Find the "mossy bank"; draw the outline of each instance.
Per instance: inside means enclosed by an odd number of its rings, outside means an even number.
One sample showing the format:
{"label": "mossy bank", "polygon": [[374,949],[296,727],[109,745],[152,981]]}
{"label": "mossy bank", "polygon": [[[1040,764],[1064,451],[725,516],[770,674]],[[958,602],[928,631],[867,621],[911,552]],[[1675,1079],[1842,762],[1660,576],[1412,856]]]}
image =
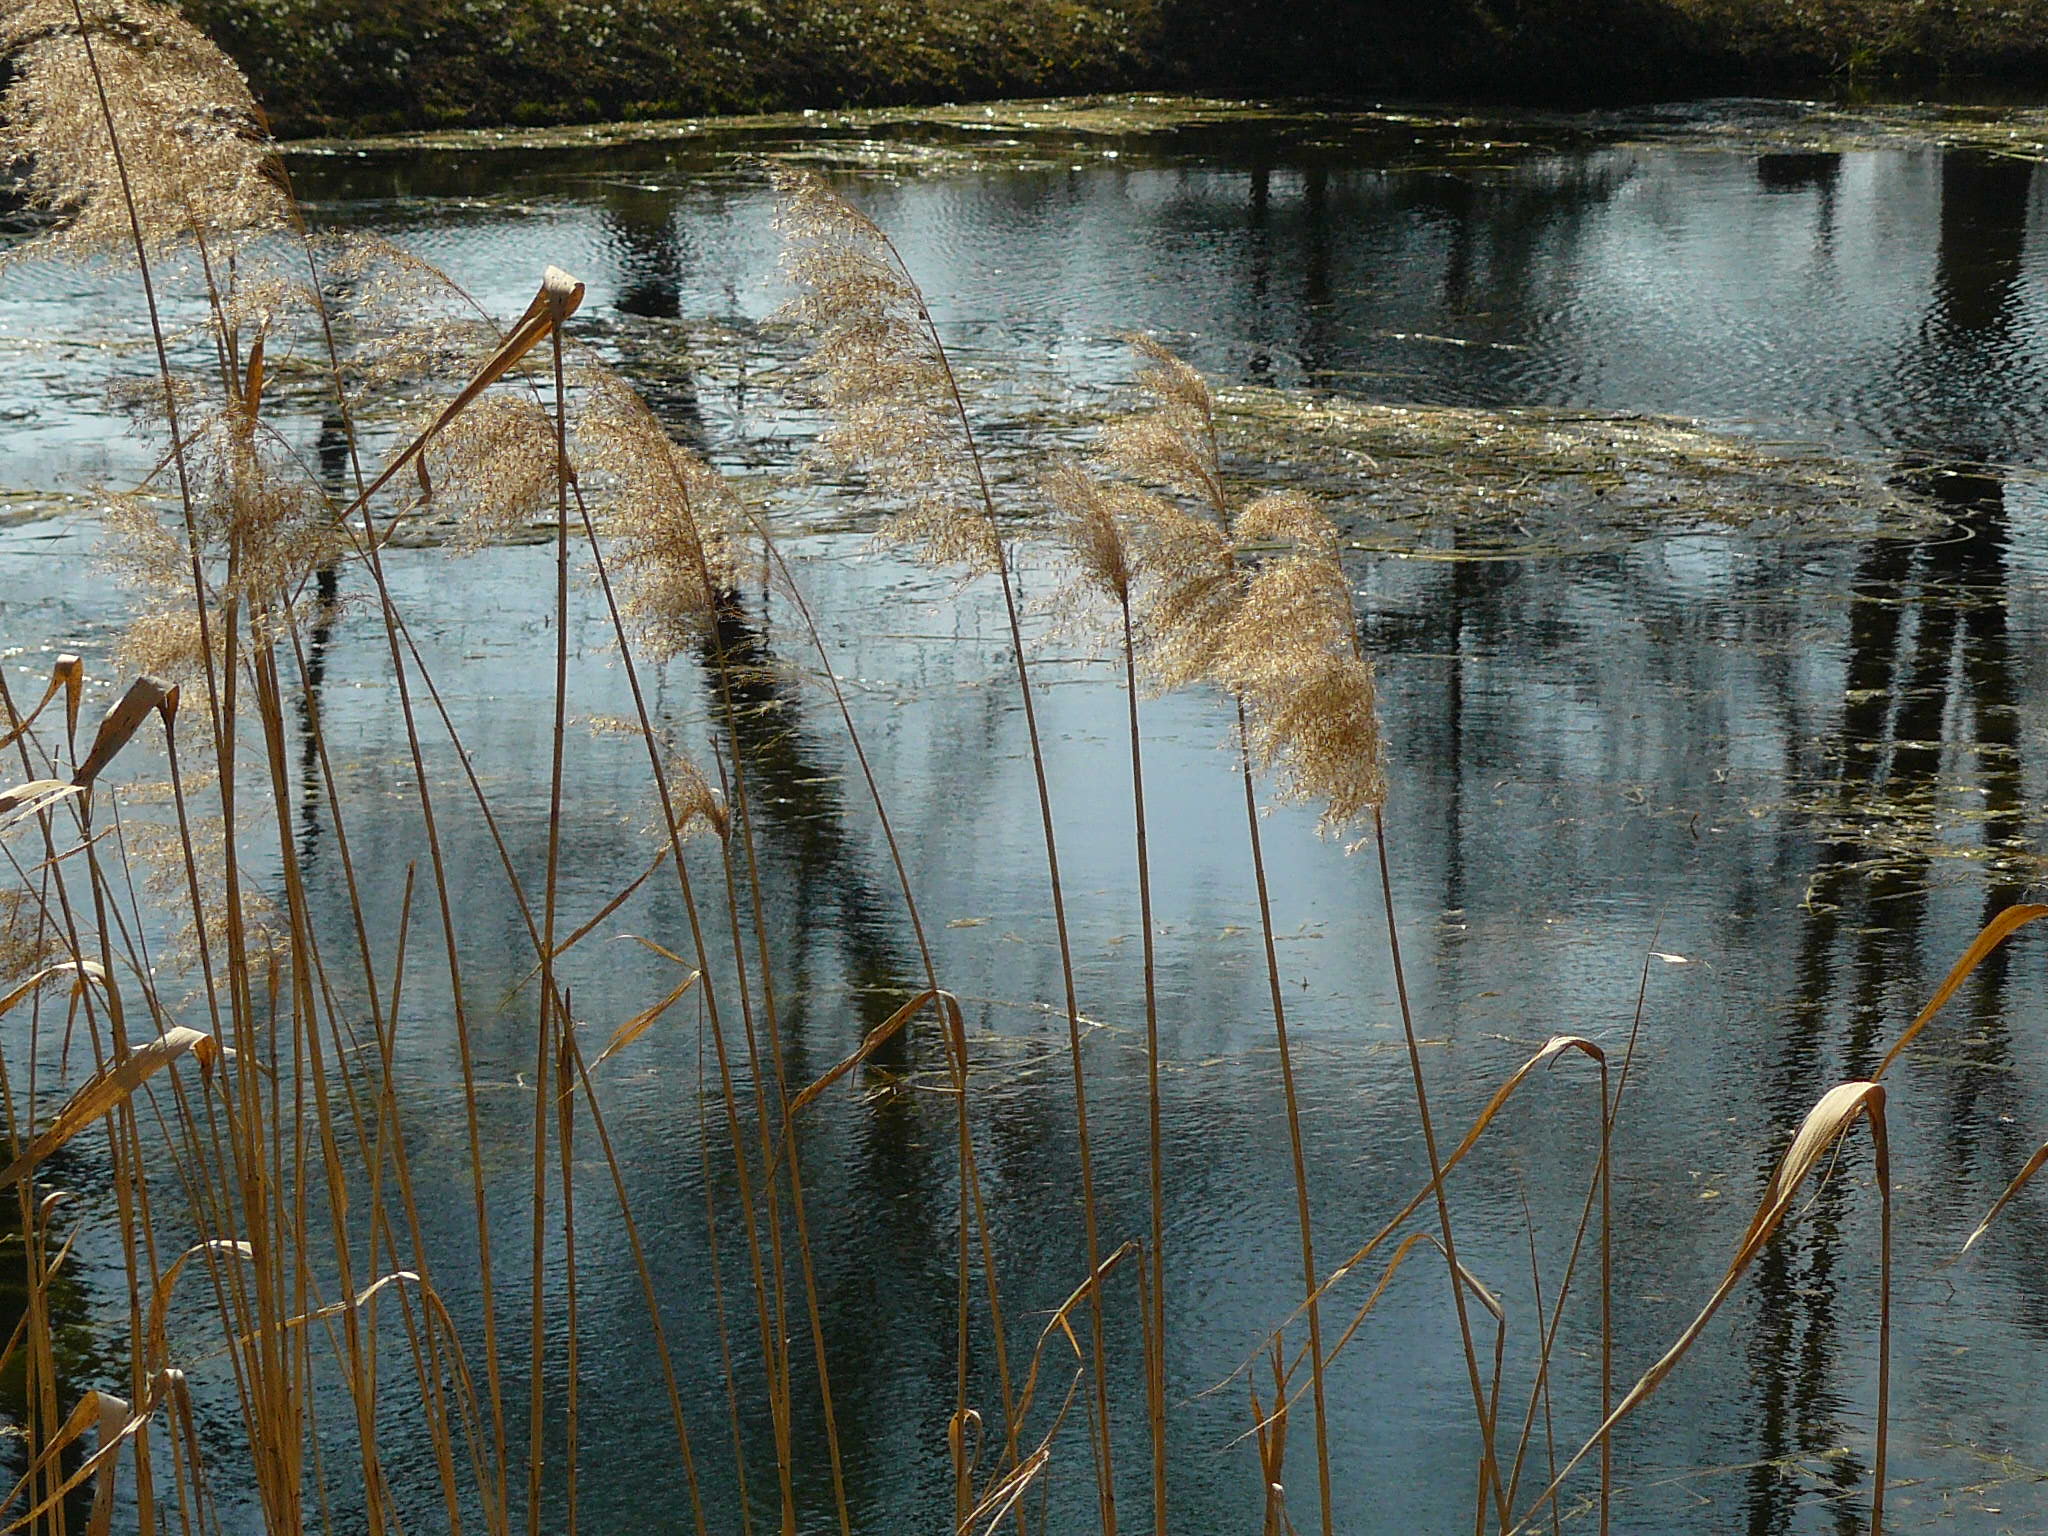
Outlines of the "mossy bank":
{"label": "mossy bank", "polygon": [[1992,88],[2022,95],[2048,84],[2048,0],[1446,0],[1426,7],[1383,0],[1305,0],[1285,8],[1231,0],[412,0],[187,0],[187,12],[240,62],[283,136],[443,127],[615,120],[857,104],[877,105],[1124,89],[1199,89],[1230,93],[1489,97],[1555,104],[1793,88]]}

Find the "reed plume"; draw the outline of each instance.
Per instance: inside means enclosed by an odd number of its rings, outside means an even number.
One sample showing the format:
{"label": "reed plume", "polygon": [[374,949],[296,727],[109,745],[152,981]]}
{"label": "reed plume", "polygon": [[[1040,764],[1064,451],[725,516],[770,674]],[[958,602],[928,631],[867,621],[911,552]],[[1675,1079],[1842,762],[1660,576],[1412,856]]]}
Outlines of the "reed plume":
{"label": "reed plume", "polygon": [[60,953],[58,936],[32,891],[25,889],[0,889],[0,985],[10,984],[41,969]]}
{"label": "reed plume", "polygon": [[937,344],[926,300],[881,229],[810,171],[777,166],[770,173],[782,200],[779,224],[784,240],[783,270],[797,292],[781,318],[810,341],[804,369],[828,418],[819,443],[842,468],[857,473],[895,509],[883,534],[937,564],[961,566],[974,573],[993,574],[1002,568],[1002,542],[978,456],[962,448],[963,407],[952,371]]}
{"label": "reed plume", "polygon": [[[1308,1175],[1252,777],[1254,766],[1279,770],[1284,797],[1321,802],[1325,829],[1343,829],[1383,801],[1386,789],[1371,669],[1358,641],[1335,528],[1306,495],[1276,492],[1235,507],[1225,477],[1213,396],[1202,374],[1151,337],[1130,341],[1145,364],[1136,383],[1146,406],[1112,423],[1098,448],[1099,473],[1066,465],[1048,481],[1066,545],[1084,582],[1113,597],[1122,611],[1128,683],[1135,690],[1139,651],[1155,684],[1164,690],[1205,683],[1220,687],[1236,704],[1250,845],[1290,1130],[1309,1340],[1321,1515],[1325,1533],[1332,1529],[1328,1418]],[[1136,702],[1130,719],[1135,788],[1140,795]],[[1148,1015],[1152,998],[1148,890]],[[1156,1064],[1156,1020],[1148,1017],[1148,1031]]]}
{"label": "reed plume", "polygon": [[23,190],[30,206],[58,216],[59,222],[36,246],[78,253],[129,250],[135,235],[122,185],[127,182],[145,247],[153,257],[190,242],[287,229],[292,209],[261,116],[239,71],[204,35],[170,7],[143,0],[18,0],[0,13],[0,52],[12,65],[12,79],[0,103],[0,159],[22,168]]}
{"label": "reed plume", "polygon": [[1384,803],[1388,791],[1373,669],[1359,642],[1349,586],[1340,560],[1336,528],[1305,494],[1285,491],[1258,497],[1237,514],[1232,529],[1239,546],[1273,551],[1258,558],[1227,624],[1220,629],[1210,667],[1213,677],[1246,705],[1254,760],[1280,774],[1283,797],[1320,805],[1323,830],[1342,835]]}
{"label": "reed plume", "polygon": [[557,477],[554,425],[546,410],[533,399],[514,393],[482,397],[430,439],[420,458],[421,506],[454,518],[459,542],[473,548],[497,543],[554,511]]}
{"label": "reed plume", "polygon": [[587,363],[579,375],[585,390],[577,425],[582,459],[596,493],[599,528],[621,579],[621,610],[654,656],[674,656],[714,631],[721,602],[739,586],[749,524],[742,504],[724,476],[670,437],[638,392],[611,371]]}
{"label": "reed plume", "polygon": [[1212,394],[1200,372],[1150,338],[1134,337],[1131,344],[1147,364],[1137,381],[1148,408],[1120,418],[1105,431],[1098,455],[1104,476],[1069,470],[1051,485],[1056,502],[1067,508],[1068,547],[1087,570],[1089,557],[1076,537],[1087,529],[1075,510],[1095,500],[1094,524],[1117,531],[1137,595],[1136,621],[1148,674],[1161,692],[1206,682],[1218,686],[1244,706],[1253,761],[1279,774],[1283,799],[1320,804],[1324,830],[1345,833],[1385,800],[1387,789],[1373,669],[1360,645],[1336,528],[1305,492],[1279,490],[1236,506],[1226,485]]}
{"label": "reed plume", "polygon": [[[162,493],[152,485],[108,498],[104,558],[119,580],[135,591],[140,602],[120,649],[124,665],[174,681],[204,677],[209,667],[204,647],[210,643],[218,663],[228,634],[227,615],[240,612],[263,638],[275,638],[296,615],[299,594],[312,574],[338,561],[346,544],[327,498],[263,432],[253,428],[238,405],[224,411],[185,413],[182,461],[192,493],[185,516],[165,516]],[[205,587],[197,601],[191,589],[195,566]]]}
{"label": "reed plume", "polygon": [[773,173],[783,199],[784,267],[798,293],[783,315],[813,342],[806,368],[832,418],[822,445],[845,466],[860,471],[899,507],[883,531],[932,563],[958,564],[972,574],[992,574],[999,582],[1037,797],[1067,1024],[1088,1291],[1095,1461],[1099,1518],[1105,1536],[1116,1536],[1117,1517],[1101,1288],[1102,1257],[1077,986],[1054,820],[1017,592],[993,490],[964,395],[924,295],[884,231],[812,173],[778,167]]}

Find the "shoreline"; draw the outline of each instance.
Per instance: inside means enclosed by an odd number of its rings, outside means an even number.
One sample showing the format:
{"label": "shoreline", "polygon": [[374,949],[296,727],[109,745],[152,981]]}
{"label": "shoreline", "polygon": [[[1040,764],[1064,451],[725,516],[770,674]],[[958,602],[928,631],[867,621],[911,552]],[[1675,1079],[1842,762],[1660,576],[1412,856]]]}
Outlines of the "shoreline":
{"label": "shoreline", "polygon": [[1936,91],[1948,98],[2048,96],[2048,0],[1876,0],[1823,10],[1791,0],[1452,0],[1424,9],[1363,0],[1303,0],[1277,25],[1233,0],[930,0],[914,8],[883,0],[187,0],[186,11],[246,72],[280,139],[357,137],[422,131],[664,121],[1125,93],[1338,100],[1451,100],[1530,108],[1601,108],[1709,96],[1790,94],[1850,101]]}

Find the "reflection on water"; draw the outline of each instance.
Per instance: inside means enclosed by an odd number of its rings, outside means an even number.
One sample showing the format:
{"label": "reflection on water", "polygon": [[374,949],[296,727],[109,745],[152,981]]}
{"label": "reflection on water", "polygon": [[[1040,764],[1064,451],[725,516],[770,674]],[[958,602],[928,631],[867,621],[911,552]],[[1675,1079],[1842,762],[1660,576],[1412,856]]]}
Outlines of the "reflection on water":
{"label": "reflection on water", "polygon": [[[1123,378],[1113,336],[1141,324],[1172,332],[1223,377],[1378,398],[1682,412],[1872,455],[1939,530],[1851,540],[1632,526],[1586,552],[1510,559],[1456,535],[1353,567],[1395,752],[1391,844],[1433,1090],[1444,1125],[1461,1124],[1554,1028],[1620,1043],[1652,949],[1643,1054],[1621,1115],[1617,1254],[1621,1370],[1641,1369],[1676,1334],[1717,1278],[1791,1126],[1829,1085],[1868,1070],[1987,915],[2034,888],[2043,844],[2042,636],[2048,635],[2041,217],[2032,166],[1910,148],[1763,155],[1636,147],[1532,155],[1490,167],[1383,163],[1294,135],[1218,134],[1079,168],[1043,167],[876,183],[870,205],[927,280],[950,332],[979,367],[1016,355],[1088,392]],[[974,1108],[1015,1359],[1082,1264],[1058,983],[1005,633],[990,597],[831,533],[792,538],[929,926],[941,977],[967,1006]],[[1238,1389],[1210,1394],[1295,1300],[1291,1192],[1236,785],[1211,700],[1146,706],[1166,1073],[1175,1526],[1246,1528],[1262,1508]],[[772,306],[774,241],[764,187],[714,153],[678,146],[323,161],[301,167],[323,218],[377,228],[442,262],[498,310],[516,311],[543,259],[589,279],[598,342],[640,369],[668,424],[728,463],[750,464],[762,420],[729,385],[774,374],[781,346],[754,323]],[[1899,1529],[2032,1530],[2048,1518],[2040,1487],[1977,1460],[2048,1437],[2048,1225],[2022,1200],[1994,1242],[1941,1268],[2048,1124],[2028,1022],[2048,1003],[2036,939],[1988,961],[1892,1082],[1900,1185],[1895,1476]],[[1760,1261],[1732,1320],[1621,1436],[1618,1530],[1861,1529],[1874,1399],[1875,1200],[1859,1142]],[[958,1195],[940,1046],[918,1032],[801,1122],[802,1152],[832,1382],[857,1528],[937,1529],[947,1509]],[[793,1080],[841,1059],[924,972],[856,763],[780,596],[735,593],[715,643],[735,665],[728,697],[707,649],[646,679],[657,717],[707,762],[737,742],[763,882],[777,1020]],[[1282,810],[1269,823],[1283,975],[1303,1076],[1319,1252],[1344,1253],[1423,1182],[1371,873]],[[1042,639],[1043,713],[1090,1034],[1105,1235],[1144,1224],[1145,1091],[1116,669],[1070,634]],[[758,1341],[734,1264],[739,1206],[691,1020],[675,1019],[599,1077],[687,1376],[684,1406],[708,1467],[727,1431],[719,1351],[754,1370]],[[396,593],[497,813],[515,867],[543,858],[552,580],[547,551],[390,551]],[[1340,1529],[1461,1529],[1470,1518],[1470,1422],[1441,1286],[1403,1279],[1331,1370]],[[350,570],[323,574],[306,638],[300,854],[324,917],[347,912],[317,768],[316,723],[349,798],[359,881],[387,933],[419,835],[381,629]],[[605,1217],[600,1169],[578,1218],[585,1270],[586,1518],[681,1530],[688,1519],[623,1236]],[[1531,1362],[1528,1243],[1551,1281],[1569,1244],[1596,1136],[1581,1085],[1562,1068],[1517,1104],[1460,1180],[1461,1257],[1509,1299],[1511,1362]],[[460,766],[432,743],[429,768],[450,789],[446,827],[466,987],[506,1002],[475,1025],[486,1166],[517,1169],[531,1124],[529,956],[487,830],[452,791]],[[566,914],[593,914],[647,863],[652,813],[634,745],[600,733],[571,742]],[[84,563],[92,528],[50,521],[0,532],[7,644],[72,638],[103,652],[108,598]],[[422,932],[396,1032],[407,1141],[421,1167],[462,1167],[444,963]],[[20,484],[121,466],[76,356],[0,386],[38,414],[18,425]],[[684,928],[676,896],[652,880],[586,943],[574,996],[593,1031],[611,1028],[673,984],[664,963],[617,935]],[[1123,1504],[1147,1501],[1134,1298],[1109,1309]],[[631,713],[599,603],[580,589],[570,621],[577,708],[594,719]],[[0,298],[0,336],[46,334],[77,322],[92,276],[26,268]],[[1554,1369],[1560,1450],[1589,1429],[1597,1366],[1582,1295]],[[1048,1483],[1053,1529],[1084,1529],[1093,1498],[1077,1448]],[[428,1243],[461,1254],[474,1240],[461,1197],[442,1189],[421,1207]],[[738,1430],[763,1510],[773,1499],[773,1425],[750,1406]],[[392,1471],[437,1520],[427,1452],[391,1425]],[[334,422],[286,422],[338,484],[348,446]],[[813,1413],[799,1416],[807,1506],[830,1509]],[[717,1215],[730,1330],[704,1299]],[[525,1195],[500,1191],[507,1254],[522,1251]],[[716,1529],[737,1528],[729,1477],[707,1474]],[[449,1305],[473,1324],[478,1300],[444,1265]],[[982,1313],[974,1397],[995,1403]],[[807,1339],[794,1348],[801,1400],[815,1391]]]}

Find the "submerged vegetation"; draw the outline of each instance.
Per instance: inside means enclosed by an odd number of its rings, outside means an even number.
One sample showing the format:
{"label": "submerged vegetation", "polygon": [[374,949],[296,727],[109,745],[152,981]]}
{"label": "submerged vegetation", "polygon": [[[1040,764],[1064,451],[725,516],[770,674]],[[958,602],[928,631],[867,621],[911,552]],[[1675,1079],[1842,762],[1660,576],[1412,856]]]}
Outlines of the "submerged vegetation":
{"label": "submerged vegetation", "polygon": [[[24,1472],[0,1515],[19,1527],[207,1531],[247,1522],[266,1528],[575,1530],[585,1480],[649,1474],[585,1434],[594,1335],[657,1359],[664,1400],[642,1406],[689,1492],[679,1526],[853,1530],[847,1461],[857,1448],[822,1324],[809,1139],[821,1100],[921,1053],[947,1114],[934,1200],[950,1223],[948,1394],[923,1403],[957,1533],[1053,1528],[1052,1491],[1081,1485],[1098,1529],[1170,1529],[1176,1408],[1165,1383],[1170,1336],[1206,1322],[1171,1305],[1159,1023],[1178,998],[1154,949],[1151,854],[1165,828],[1147,810],[1142,713],[1170,691],[1212,706],[1233,742],[1272,1034],[1292,1208],[1271,1215],[1298,1267],[1299,1308],[1247,1343],[1245,1528],[1334,1531],[1331,1370],[1414,1255],[1452,1302],[1442,1350],[1471,1396],[1469,1487],[1482,1534],[1611,1519],[1614,1435],[1668,1380],[1749,1271],[1852,1136],[1869,1138],[1879,1279],[1868,1528],[1884,1524],[1893,1242],[1887,1070],[1975,968],[2048,906],[2001,910],[1869,1074],[1833,1087],[1793,1126],[1719,1280],[1667,1351],[1645,1367],[1615,1359],[1612,1196],[1635,1033],[1557,1034],[1511,1069],[1469,1128],[1439,1127],[1405,974],[1384,804],[1396,794],[1338,527],[1312,493],[1383,476],[1471,418],[1326,406],[1297,419],[1256,391],[1224,394],[1153,338],[1133,337],[1133,395],[1078,456],[1046,452],[1029,479],[992,473],[975,399],[890,235],[816,172],[778,169],[804,403],[831,421],[821,446],[915,556],[997,587],[1036,792],[1032,805],[1057,962],[1084,1263],[1051,1296],[1019,1289],[995,1261],[1000,1230],[1065,1214],[1010,1205],[985,1178],[984,1062],[946,975],[828,644],[850,617],[814,609],[753,502],[670,436],[646,402],[574,334],[583,285],[551,266],[507,329],[423,261],[383,241],[308,231],[240,77],[186,21],[146,0],[31,0],[9,13],[8,151],[54,225],[34,248],[129,264],[150,323],[152,372],[124,394],[156,458],[145,484],[104,500],[116,568],[140,593],[117,681],[59,653],[37,698],[0,686],[0,852],[0,1081],[23,1298],[0,1368],[19,1371]],[[735,599],[761,572],[819,662],[917,950],[921,981],[823,1071],[791,1049],[788,1021],[801,992],[770,931],[761,678]],[[1272,910],[1261,793],[1316,807],[1337,857],[1372,859],[1426,1184],[1332,1265],[1312,1213],[1328,1190],[1304,1146],[1300,1061]],[[1075,963],[1022,567],[1057,548],[1067,617],[1096,626],[1118,658],[1129,728],[1101,770],[1131,802],[1145,977],[1146,1207],[1117,1215],[1097,1193],[1084,977]],[[457,678],[421,645],[383,554],[424,506],[484,546],[540,519],[553,543],[545,760],[540,846],[507,833],[506,792],[447,708]],[[1568,1257],[1546,1274],[1532,1251],[1533,1342],[1509,1367],[1504,1285],[1461,1261],[1456,1173],[1519,1091],[1540,1081],[1587,1100],[1596,1129]],[[658,820],[596,915],[569,910],[566,839],[580,811],[568,743],[592,722],[572,679],[571,590],[591,587],[633,714],[596,723],[639,764]],[[641,1240],[649,1190],[612,1138],[608,1068],[695,1016],[702,1067],[663,1107],[702,1132],[707,1274],[659,1274]],[[339,771],[316,719],[296,730],[343,569],[367,587],[389,665],[394,781],[367,785]],[[1539,487],[1701,447],[1667,423],[1531,416],[1488,452],[1523,465],[1501,512],[1511,522]],[[106,1375],[91,1387],[59,1306],[75,1251],[64,1208],[90,1205],[118,1272]],[[528,1154],[513,1167],[485,1156],[477,1039],[510,1018],[521,1033]],[[598,936],[630,938],[672,966],[671,987],[605,1033],[575,1003],[603,974]],[[396,925],[363,894],[367,802],[400,799],[414,828]],[[401,1066],[422,1016],[457,1059],[452,1131],[400,1100]],[[294,822],[308,792],[332,825],[339,902],[315,888]],[[704,715],[680,721],[650,689],[654,664],[678,656],[702,669]],[[652,882],[673,888],[671,928],[614,936],[607,919]],[[501,1001],[472,944],[478,926],[514,933],[524,972]],[[1721,443],[1720,472],[1835,489],[1758,449]],[[291,388],[328,426],[319,463],[278,422],[287,358]],[[1142,1415],[1110,1370],[1118,1329],[1142,1339]],[[1554,1367],[1570,1353],[1597,1362],[1589,1401],[1553,1404]],[[460,1188],[460,1232],[421,1219],[427,1179]],[[55,1187],[69,1155],[100,1157],[107,1176],[86,1196]],[[725,1423],[686,1413],[686,1384],[716,1372]],[[1261,447],[1316,474],[1284,484],[1259,461]],[[2048,1157],[2035,1156],[1984,1219],[1987,1228]]]}

